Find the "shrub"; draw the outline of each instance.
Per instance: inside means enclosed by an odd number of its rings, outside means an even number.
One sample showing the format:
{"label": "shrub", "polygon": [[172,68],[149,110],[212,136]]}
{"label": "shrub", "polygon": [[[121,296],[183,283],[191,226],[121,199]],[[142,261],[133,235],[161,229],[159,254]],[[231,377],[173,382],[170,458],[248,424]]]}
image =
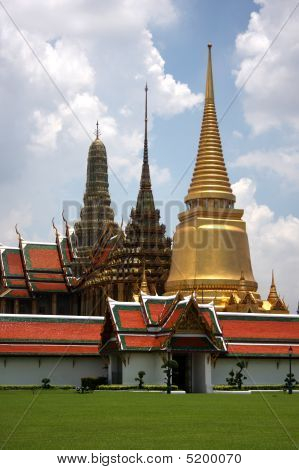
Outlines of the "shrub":
{"label": "shrub", "polygon": [[47,389],[51,388],[50,387],[50,379],[48,378],[43,378],[41,382],[42,382],[42,388]]}
{"label": "shrub", "polygon": [[147,374],[143,371],[139,371],[138,373],[138,377],[134,378],[136,379],[134,380],[138,382],[138,385],[139,389],[143,389],[144,387],[144,382],[143,377]]}
{"label": "shrub", "polygon": [[[43,385],[0,385],[0,390],[39,390],[43,389]],[[54,385],[56,386],[51,385],[50,390],[68,390],[73,389],[76,387],[72,385],[60,385],[62,386]]]}
{"label": "shrub", "polygon": [[235,373],[233,369],[229,372],[229,376],[226,380],[228,386],[236,386],[238,390],[241,390],[243,383],[247,378],[243,373],[243,371],[245,368],[245,361],[241,361],[236,364],[239,369]]}
{"label": "shrub", "polygon": [[[134,385],[128,385],[120,384],[122,385],[116,384],[111,384],[109,385],[101,385],[97,387],[97,390],[139,390],[139,387]],[[144,385],[143,390],[148,391],[165,391],[167,390],[167,386],[165,385]],[[176,385],[172,385],[172,390],[178,390],[178,388]]]}
{"label": "shrub", "polygon": [[81,387],[83,388],[87,388],[87,387],[92,390],[95,390],[98,386],[102,385],[107,384],[107,378],[105,377],[84,377],[82,378],[81,379]]}
{"label": "shrub", "polygon": [[[275,384],[273,385],[269,384],[265,384],[263,385],[246,385],[241,388],[244,390],[283,390],[285,387],[285,385],[279,384]],[[226,385],[222,384],[224,385],[215,385],[213,386],[213,390],[218,391],[233,391],[238,390],[237,386],[232,386]],[[299,389],[299,385],[295,385],[293,389]]]}

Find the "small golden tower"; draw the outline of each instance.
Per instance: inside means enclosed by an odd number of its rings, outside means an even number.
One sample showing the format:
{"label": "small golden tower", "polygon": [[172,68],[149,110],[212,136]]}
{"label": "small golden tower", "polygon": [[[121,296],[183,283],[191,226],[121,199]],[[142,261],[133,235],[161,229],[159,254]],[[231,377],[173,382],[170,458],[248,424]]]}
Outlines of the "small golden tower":
{"label": "small golden tower", "polygon": [[264,302],[264,308],[268,308],[269,309],[274,313],[289,313],[288,307],[286,305],[283,299],[280,298],[277,291],[274,275],[274,271],[272,269],[272,279],[269,294],[267,299],[268,300]]}
{"label": "small golden tower", "polygon": [[[242,220],[243,210],[234,208],[235,199],[228,176],[223,156],[215,106],[213,80],[211,52],[212,45],[208,44],[208,60],[204,109],[202,125],[196,162],[191,183],[185,200],[188,210],[179,214],[179,222],[174,237],[172,259],[170,272],[166,285],[166,290],[168,294],[180,291],[185,294],[191,294],[195,288],[202,290],[204,301],[210,303],[213,299],[219,310],[224,310],[233,292],[237,293],[241,289],[252,294],[257,303],[261,304],[260,297],[257,293],[257,284],[253,275],[245,221]],[[215,290],[217,294],[215,299]]]}

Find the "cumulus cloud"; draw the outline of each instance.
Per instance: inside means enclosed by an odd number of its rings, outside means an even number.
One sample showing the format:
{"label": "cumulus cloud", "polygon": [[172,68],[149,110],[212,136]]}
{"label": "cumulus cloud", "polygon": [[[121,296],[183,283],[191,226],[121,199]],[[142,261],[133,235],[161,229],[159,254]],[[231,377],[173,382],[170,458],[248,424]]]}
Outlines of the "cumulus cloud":
{"label": "cumulus cloud", "polygon": [[282,297],[284,296],[286,301],[290,307],[291,313],[295,313],[299,295],[299,283],[297,274],[299,262],[299,219],[291,214],[285,217],[278,216],[266,205],[259,205],[255,199],[256,187],[255,183],[250,178],[243,178],[233,185],[233,190],[237,198],[237,204],[245,210],[244,215],[247,225],[247,229],[251,250],[251,254],[254,273],[256,279],[259,284],[259,289],[263,298],[267,297],[271,281],[271,270],[274,269],[277,282],[277,287]]}
{"label": "cumulus cloud", "polygon": [[[239,65],[236,71],[236,84],[240,89],[244,84],[244,107],[246,120],[256,135],[271,129],[280,129],[286,126],[297,131],[299,127],[299,117],[298,113],[299,99],[297,87],[299,68],[299,56],[298,52],[299,36],[298,22],[299,10],[296,0],[254,0],[260,6],[259,11],[251,13],[250,20],[246,31],[238,35],[236,39],[236,49],[239,61]],[[286,21],[287,22],[277,38],[272,42]],[[271,46],[269,50],[258,66],[257,65],[267,50]],[[251,78],[247,81],[250,74]]]}
{"label": "cumulus cloud", "polygon": [[[140,179],[136,169],[140,168],[143,139],[144,85],[147,79],[150,88],[149,107],[149,122],[152,127],[155,115],[170,117],[198,105],[203,99],[202,95],[195,95],[187,85],[176,80],[175,76],[165,71],[165,62],[153,39],[151,32],[151,27],[168,28],[180,20],[173,0],[161,0],[157,3],[150,0],[112,0],[108,2],[99,2],[95,0],[76,0],[50,1],[42,4],[36,0],[11,0],[7,6],[12,17],[34,52],[28,46],[3,10],[0,20],[0,97],[2,105],[0,112],[2,152],[2,163],[0,197],[7,202],[2,217],[3,225],[11,223],[10,214],[15,210],[21,212],[23,207],[31,207],[32,227],[24,224],[29,237],[33,231],[42,235],[48,232],[45,226],[54,214],[58,215],[61,210],[62,201],[70,197],[81,201],[84,184],[87,152],[96,122],[100,122],[101,135],[106,145],[112,170],[124,184]],[[151,164],[156,184],[162,184],[170,179],[170,170],[152,159]],[[6,241],[6,231],[1,234],[1,240]]]}
{"label": "cumulus cloud", "polygon": [[299,177],[299,150],[296,148],[277,148],[272,150],[256,150],[245,154],[238,157],[232,166],[247,168],[254,168],[259,171],[266,171],[271,174],[275,174],[279,176],[281,183],[286,183],[290,186],[291,185],[296,189],[298,189]]}

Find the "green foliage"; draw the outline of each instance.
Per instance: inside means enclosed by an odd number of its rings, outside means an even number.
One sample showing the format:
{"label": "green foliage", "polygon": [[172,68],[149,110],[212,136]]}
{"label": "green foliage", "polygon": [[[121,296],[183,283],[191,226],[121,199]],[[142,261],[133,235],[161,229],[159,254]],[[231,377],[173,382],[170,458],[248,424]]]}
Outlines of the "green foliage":
{"label": "green foliage", "polygon": [[245,361],[241,361],[236,364],[236,366],[240,369],[236,371],[236,372],[232,369],[229,374],[229,376],[230,377],[226,378],[226,381],[229,386],[236,386],[238,390],[241,390],[244,380],[247,380],[247,378],[243,373],[244,368],[245,369]]}
{"label": "green foliage", "polygon": [[41,382],[42,382],[42,388],[47,389],[51,388],[50,387],[50,379],[48,378],[43,378]]}
{"label": "green foliage", "polygon": [[[40,390],[45,388],[41,385],[35,385],[32,384],[28,385],[0,385],[0,390]],[[62,385],[64,386],[51,385],[49,390],[68,390],[76,388],[72,385]]]}
{"label": "green foliage", "polygon": [[107,378],[105,377],[84,377],[82,378],[81,379],[81,387],[85,389],[86,388],[88,387],[89,389],[94,390],[100,385],[108,384],[107,383]]}
{"label": "green foliage", "polygon": [[88,385],[87,387],[84,387],[80,386],[81,387],[76,387],[76,392],[83,394],[84,393],[88,393],[94,390],[89,389]]}
{"label": "green foliage", "polygon": [[138,382],[138,385],[139,389],[143,389],[144,387],[144,382],[143,377],[147,374],[143,371],[139,371],[138,373],[138,377],[134,378],[136,379],[134,380]]}
{"label": "green foliage", "polygon": [[[138,390],[139,388],[138,386],[132,385],[124,385],[112,384],[110,385],[102,385],[97,387],[97,390],[103,390],[101,391],[108,390],[117,390],[121,391],[130,390]],[[165,385],[144,385],[142,390],[149,391],[165,391],[167,390],[167,386]],[[171,385],[172,390],[178,390],[178,387],[175,385]]]}
{"label": "green foliage", "polygon": [[174,374],[178,373],[178,363],[174,360],[169,360],[167,361],[160,367],[165,370],[163,371],[166,375],[166,377],[165,381],[167,385],[167,394],[170,394],[172,389],[171,384],[172,378]]}
{"label": "green foliage", "polygon": [[[281,384],[264,384],[260,385],[243,385],[242,390],[251,390],[255,391],[264,390],[283,390],[285,389],[285,385]],[[222,384],[223,385],[215,385],[213,386],[213,390],[218,391],[234,391],[239,389],[235,386],[226,385]],[[297,383],[293,388],[299,390],[299,386]]]}
{"label": "green foliage", "polygon": [[288,390],[288,393],[291,394],[292,394],[293,389],[294,389],[297,382],[293,373],[288,373],[285,380],[284,390]]}

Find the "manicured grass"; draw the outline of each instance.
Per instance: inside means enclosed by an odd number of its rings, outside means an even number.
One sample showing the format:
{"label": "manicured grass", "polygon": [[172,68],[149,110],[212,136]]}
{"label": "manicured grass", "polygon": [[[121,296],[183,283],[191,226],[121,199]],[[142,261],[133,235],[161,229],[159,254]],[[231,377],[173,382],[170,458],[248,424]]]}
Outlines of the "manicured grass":
{"label": "manicured grass", "polygon": [[82,395],[72,391],[55,391],[51,390],[33,393],[28,391],[0,391],[0,447],[7,449],[180,449],[293,449],[299,446],[299,394],[267,393],[263,396],[258,393],[250,395],[223,395],[219,394],[203,395],[168,395],[157,393],[111,392],[98,392]]}

